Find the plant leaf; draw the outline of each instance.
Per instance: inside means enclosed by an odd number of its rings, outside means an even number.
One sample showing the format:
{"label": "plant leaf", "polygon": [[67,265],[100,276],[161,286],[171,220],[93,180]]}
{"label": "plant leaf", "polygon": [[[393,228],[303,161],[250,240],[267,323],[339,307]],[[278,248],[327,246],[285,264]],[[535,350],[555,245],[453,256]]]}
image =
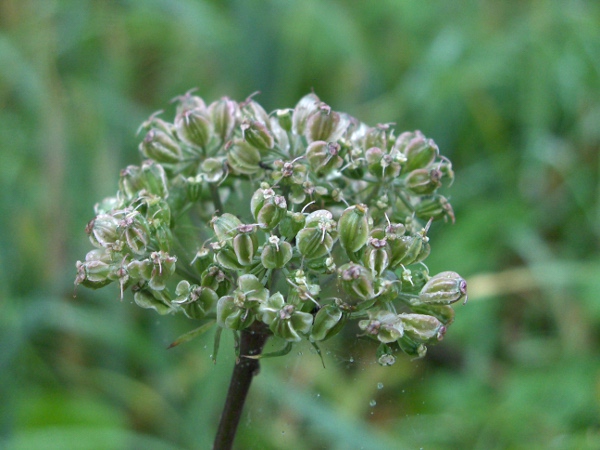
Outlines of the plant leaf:
{"label": "plant leaf", "polygon": [[283,348],[279,350],[267,353],[263,353],[256,355],[242,355],[243,357],[253,359],[258,359],[274,357],[283,356],[288,354],[291,350],[293,346],[293,342],[286,342],[286,346]]}
{"label": "plant leaf", "polygon": [[172,343],[166,349],[170,349],[179,345],[183,343],[187,342],[209,330],[214,324],[216,320],[211,320],[204,324],[199,327],[184,334],[179,337]]}

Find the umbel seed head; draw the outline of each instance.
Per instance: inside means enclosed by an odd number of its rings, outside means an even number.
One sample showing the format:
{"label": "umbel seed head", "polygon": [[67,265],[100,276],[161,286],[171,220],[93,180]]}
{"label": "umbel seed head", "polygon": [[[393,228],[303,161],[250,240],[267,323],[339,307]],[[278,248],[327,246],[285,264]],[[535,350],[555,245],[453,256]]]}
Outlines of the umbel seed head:
{"label": "umbel seed head", "polygon": [[292,108],[281,108],[268,115],[254,94],[240,103],[226,96],[209,104],[191,91],[177,98],[173,120],[159,119],[155,113],[141,125],[144,133],[138,147],[144,160],[121,170],[116,194],[97,203],[86,231],[93,248],[76,266],[75,283],[95,289],[116,283],[120,299],[130,290],[137,305],[164,314],[181,314],[200,323],[200,329],[209,329],[211,322],[236,334],[251,326],[287,342],[286,348],[305,338],[314,346],[339,334],[348,323],[357,321],[363,338],[378,342],[377,359],[381,365],[392,365],[399,350],[416,357],[424,357],[428,346],[438,343],[455,319],[453,304],[467,298],[466,281],[451,270],[431,276],[425,262],[433,248],[427,233],[433,220],[454,221],[454,212],[444,191],[455,177],[450,161],[441,155],[435,142],[418,131],[397,132],[392,124],[369,125],[326,104],[314,92],[305,96]]}

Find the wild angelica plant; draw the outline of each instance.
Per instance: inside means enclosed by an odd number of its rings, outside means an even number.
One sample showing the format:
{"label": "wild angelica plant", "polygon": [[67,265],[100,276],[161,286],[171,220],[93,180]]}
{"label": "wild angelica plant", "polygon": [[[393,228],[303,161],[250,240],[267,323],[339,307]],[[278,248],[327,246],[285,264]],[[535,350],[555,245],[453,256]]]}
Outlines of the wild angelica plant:
{"label": "wild angelica plant", "polygon": [[[208,105],[190,92],[177,98],[177,111],[172,124],[154,115],[140,127],[147,132],[139,147],[144,159],[140,166],[128,166],[121,172],[117,194],[98,203],[86,231],[94,247],[77,266],[76,283],[96,289],[117,282],[122,296],[130,288],[136,304],[162,314],[183,313],[201,325],[174,343],[184,342],[216,325],[221,329],[232,330],[236,338],[238,359],[214,448],[230,447],[246,394],[260,357],[286,354],[294,343],[306,339],[319,351],[319,343],[339,333],[346,324],[357,320],[360,335],[380,341],[376,359],[383,365],[393,365],[398,349],[414,357],[424,357],[427,345],[438,343],[455,317],[451,304],[467,297],[465,280],[453,271],[431,276],[424,262],[431,250],[427,232],[432,221],[440,219],[455,221],[452,206],[437,190],[454,179],[450,161],[439,154],[438,146],[419,131],[396,134],[388,123],[371,127],[346,114],[334,111],[314,94],[305,95],[293,109],[281,109],[269,114],[251,97],[240,104],[226,97]],[[260,355],[269,335],[286,342],[281,351]]]}

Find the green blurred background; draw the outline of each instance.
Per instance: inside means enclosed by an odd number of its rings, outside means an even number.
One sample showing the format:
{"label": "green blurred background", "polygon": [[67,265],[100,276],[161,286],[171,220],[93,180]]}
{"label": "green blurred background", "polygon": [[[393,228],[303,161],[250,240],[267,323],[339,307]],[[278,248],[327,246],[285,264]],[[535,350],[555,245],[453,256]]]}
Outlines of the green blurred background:
{"label": "green blurred background", "polygon": [[0,370],[0,449],[210,449],[233,362],[232,340],[226,335],[216,366],[211,363],[212,335],[167,351],[165,346],[195,325],[182,317],[162,317],[133,305],[130,296],[120,303],[116,285],[96,292],[81,288],[73,299],[74,264],[91,248],[83,230],[96,201],[115,193],[119,169],[138,162],[136,128],[153,112],[164,107],[172,118],[169,100],[193,87],[209,102],[226,94],[239,100],[260,89],[259,100],[268,110],[290,106],[312,89],[336,110],[346,111],[371,124],[395,122],[399,130],[422,129],[454,163],[457,178],[449,193],[456,212],[456,225],[433,225],[431,272],[454,269],[468,279],[471,301],[457,308],[457,318],[443,342],[418,362],[402,356],[390,369],[375,364],[375,346],[348,333],[326,345],[325,368],[308,346],[282,358],[266,360],[251,392],[236,443],[238,449],[600,449],[600,2],[594,0],[420,1],[246,0],[0,0]]}

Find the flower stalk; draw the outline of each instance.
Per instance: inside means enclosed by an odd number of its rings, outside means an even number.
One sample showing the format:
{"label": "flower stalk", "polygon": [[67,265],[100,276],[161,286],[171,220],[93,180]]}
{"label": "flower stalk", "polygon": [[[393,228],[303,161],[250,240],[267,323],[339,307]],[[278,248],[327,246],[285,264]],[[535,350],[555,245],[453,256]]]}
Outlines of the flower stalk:
{"label": "flower stalk", "polygon": [[[397,134],[390,124],[370,126],[322,102],[314,93],[304,96],[294,108],[280,109],[269,115],[252,96],[240,103],[225,97],[210,104],[190,92],[177,98],[176,112],[172,123],[153,114],[141,127],[144,133],[139,146],[143,162],[122,169],[117,193],[95,205],[95,216],[85,228],[93,248],[77,265],[76,283],[97,289],[116,282],[121,298],[130,290],[137,305],[164,314],[181,314],[198,323],[192,328],[205,332],[215,325],[240,337],[238,355],[214,448],[230,448],[252,378],[256,375],[265,342],[270,338],[285,342],[282,350],[267,356],[285,355],[298,341],[308,340],[320,356],[319,344],[336,335],[350,322],[357,322],[363,337],[379,343],[375,357],[381,365],[391,366],[400,352],[423,358],[428,347],[440,341],[455,318],[452,304],[467,298],[466,281],[456,272],[447,271],[431,276],[425,262],[432,249],[428,232],[433,221],[455,221],[453,208],[441,191],[452,183],[454,175],[450,161],[441,155],[436,144],[417,130]],[[201,331],[192,331],[175,342],[186,342]]]}
{"label": "flower stalk", "polygon": [[240,356],[236,360],[222,413],[216,435],[213,450],[228,450],[232,448],[247,396],[254,376],[258,375],[261,361],[257,358],[247,358],[246,356],[260,355],[270,335],[264,324],[255,322],[252,326],[240,332]]}

